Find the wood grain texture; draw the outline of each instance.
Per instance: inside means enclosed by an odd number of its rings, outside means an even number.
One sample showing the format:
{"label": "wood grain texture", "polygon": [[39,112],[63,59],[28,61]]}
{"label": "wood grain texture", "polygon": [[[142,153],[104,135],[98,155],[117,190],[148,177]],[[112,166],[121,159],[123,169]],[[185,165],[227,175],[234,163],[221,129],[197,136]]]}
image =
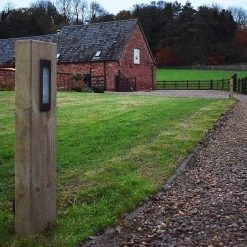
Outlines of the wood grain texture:
{"label": "wood grain texture", "polygon": [[[16,150],[15,157],[15,227],[17,235],[26,235],[38,233],[46,228],[49,222],[55,221],[56,215],[56,151],[55,147],[56,101],[56,45],[51,43],[42,42],[38,41],[27,40],[16,42],[16,120],[15,131],[16,135],[15,150]],[[47,112],[39,112],[39,81],[40,59],[52,60],[51,110]]]}

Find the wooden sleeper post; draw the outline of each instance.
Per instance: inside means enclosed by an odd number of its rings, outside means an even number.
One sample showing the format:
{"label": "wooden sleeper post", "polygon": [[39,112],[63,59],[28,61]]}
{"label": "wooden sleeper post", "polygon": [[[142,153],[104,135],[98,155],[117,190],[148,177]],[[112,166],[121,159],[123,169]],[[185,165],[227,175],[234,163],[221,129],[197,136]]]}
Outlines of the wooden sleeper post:
{"label": "wooden sleeper post", "polygon": [[[54,222],[56,218],[56,184],[55,180],[56,174],[55,126],[56,122],[55,114],[56,100],[56,45],[51,43],[30,40],[16,41],[16,74],[15,81],[16,91],[15,102],[16,104],[15,137],[15,230],[17,235],[25,236],[38,233],[42,231],[48,226],[49,222]],[[50,66],[41,71],[41,60],[50,61]],[[40,105],[43,99],[45,105],[50,103],[50,110],[48,106],[44,111]],[[41,88],[40,86],[41,80],[44,80]],[[50,99],[48,94],[50,89]]]}

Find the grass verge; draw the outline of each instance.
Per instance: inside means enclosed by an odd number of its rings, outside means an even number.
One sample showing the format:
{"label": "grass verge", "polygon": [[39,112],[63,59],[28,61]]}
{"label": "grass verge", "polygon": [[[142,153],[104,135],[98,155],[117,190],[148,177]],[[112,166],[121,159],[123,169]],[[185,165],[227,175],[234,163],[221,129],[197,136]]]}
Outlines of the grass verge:
{"label": "grass verge", "polygon": [[236,71],[216,70],[206,70],[186,69],[168,69],[160,68],[158,69],[157,70],[157,80],[168,80],[172,81],[189,80],[213,80],[230,79],[233,74],[235,73],[237,74],[239,78],[246,77],[247,77],[247,72],[245,71]]}
{"label": "grass verge", "polygon": [[11,201],[14,195],[14,92],[0,92],[0,246],[8,247],[49,246],[75,246],[80,241],[112,224],[116,223],[125,213],[132,210],[149,196],[158,190],[164,182],[176,170],[176,164],[192,151],[196,144],[205,134],[217,119],[233,102],[229,100],[192,99],[136,96],[128,96],[97,94],[67,93],[58,93],[57,134],[57,169],[58,173],[57,184],[57,222],[43,233],[27,238],[22,238],[14,236],[14,217],[11,211]]}

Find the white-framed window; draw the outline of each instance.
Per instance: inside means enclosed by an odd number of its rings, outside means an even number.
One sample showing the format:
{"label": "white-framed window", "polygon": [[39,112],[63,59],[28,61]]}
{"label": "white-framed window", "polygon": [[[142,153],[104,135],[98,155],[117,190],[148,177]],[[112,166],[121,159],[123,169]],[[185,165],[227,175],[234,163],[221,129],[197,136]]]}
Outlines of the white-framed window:
{"label": "white-framed window", "polygon": [[140,49],[138,48],[134,48],[134,64],[140,64]]}

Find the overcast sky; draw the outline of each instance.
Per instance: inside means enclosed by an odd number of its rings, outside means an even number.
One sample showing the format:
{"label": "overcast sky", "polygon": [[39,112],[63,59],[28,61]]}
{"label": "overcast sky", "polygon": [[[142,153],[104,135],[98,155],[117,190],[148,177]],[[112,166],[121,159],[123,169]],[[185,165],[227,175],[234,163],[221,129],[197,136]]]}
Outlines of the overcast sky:
{"label": "overcast sky", "polygon": [[[125,9],[126,10],[130,9],[134,4],[146,3],[150,3],[152,1],[150,0],[121,0],[123,1],[115,0],[96,0],[96,2],[100,3],[108,12],[113,13],[115,14],[121,10]],[[211,5],[212,3],[216,3],[221,6],[225,8],[227,8],[231,6],[240,7],[247,9],[247,0],[236,0],[232,1],[226,0],[214,0],[216,1],[210,0],[190,0],[190,1],[194,7],[195,7],[203,5]],[[14,3],[12,4],[16,7],[28,7],[32,1],[33,2],[35,1],[33,0],[0,0],[0,9],[1,9],[9,2]],[[177,1],[183,4],[187,1],[185,0],[179,0]],[[165,2],[175,2],[175,0],[168,0]],[[90,0],[87,1],[90,2]]]}

